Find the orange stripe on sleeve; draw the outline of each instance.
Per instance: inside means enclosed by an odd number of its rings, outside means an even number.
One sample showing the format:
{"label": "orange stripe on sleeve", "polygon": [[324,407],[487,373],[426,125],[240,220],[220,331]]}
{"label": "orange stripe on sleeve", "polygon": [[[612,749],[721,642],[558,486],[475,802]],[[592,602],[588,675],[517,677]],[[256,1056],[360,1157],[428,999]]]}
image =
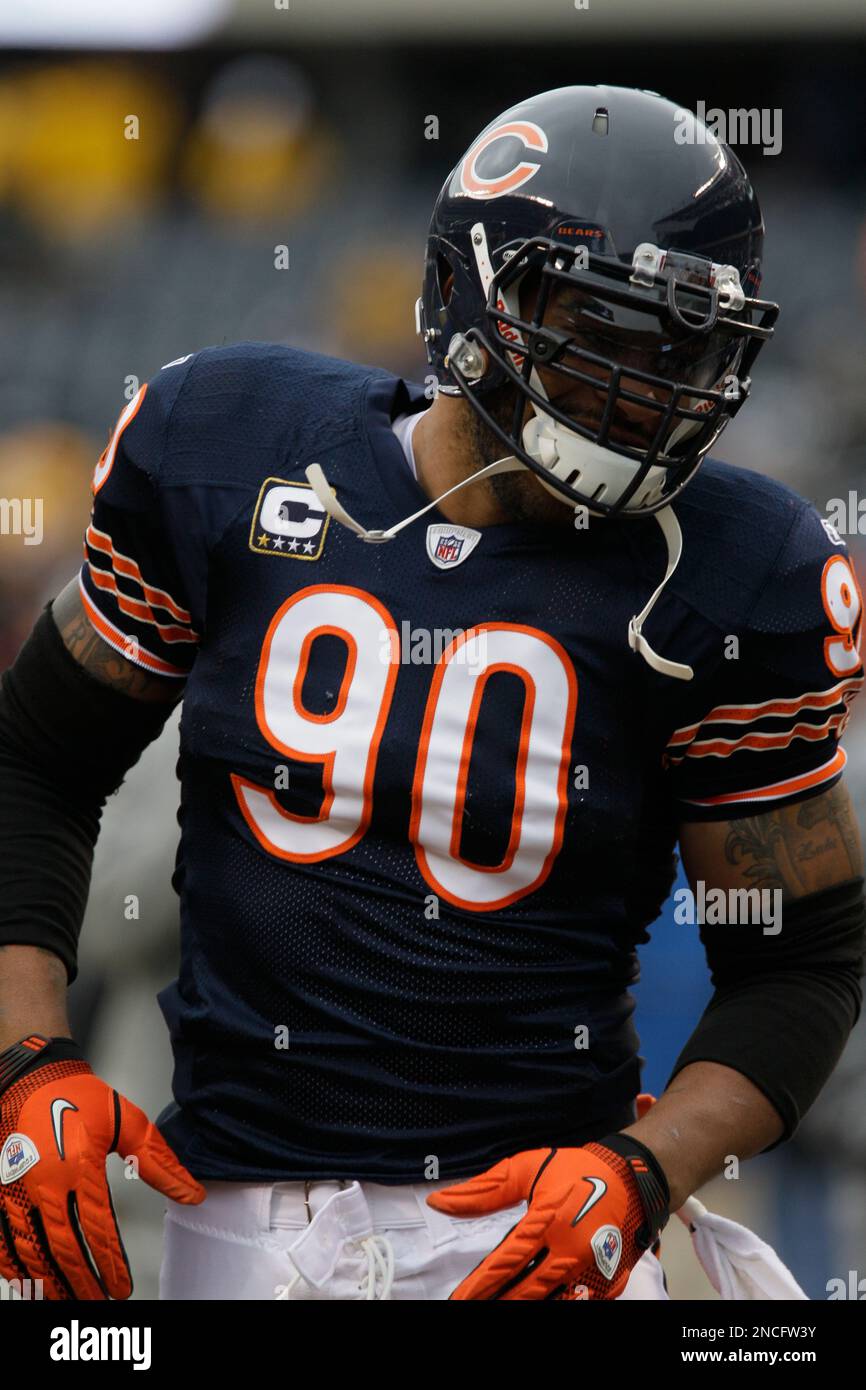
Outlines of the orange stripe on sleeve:
{"label": "orange stripe on sleeve", "polygon": [[196,644],[199,640],[198,635],[189,628],[159,623],[148,604],[141,601],[132,599],[120,592],[113,576],[105,571],[99,570],[88,564],[90,576],[95,586],[113,596],[121,611],[137,620],[153,626],[161,639],[167,643],[185,642]]}
{"label": "orange stripe on sleeve", "polygon": [[83,604],[89,620],[94,628],[108,645],[119,652],[125,659],[155,674],[184,679],[189,675],[188,670],[174,666],[149,652],[136,641],[132,641],[128,635],[123,633],[106,619],[95,606],[87,593],[82,580],[79,575],[79,588]]}
{"label": "orange stripe on sleeve", "polygon": [[774,735],[758,733],[750,733],[734,740],[721,739],[696,741],[690,748],[686,756],[692,758],[711,756],[725,757],[741,749],[756,751],[770,751],[786,748],[797,738],[811,742],[820,741],[842,725],[847,717],[847,710],[834,715],[822,725],[801,724],[782,734]]}
{"label": "orange stripe on sleeve", "polygon": [[715,706],[700,723],[682,727],[675,732],[667,744],[668,748],[674,748],[690,741],[693,736],[708,723],[724,723],[753,722],[768,717],[789,717],[807,709],[822,710],[840,701],[850,692],[856,691],[864,682],[864,675],[848,677],[826,691],[810,692],[795,699],[774,698],[763,702],[739,706]]}
{"label": "orange stripe on sleeve", "polygon": [[845,751],[840,747],[831,760],[809,773],[755,789],[724,794],[706,799],[682,798],[687,805],[707,807],[753,801],[758,802],[774,800],[793,795],[809,789],[833,778],[844,769],[847,761]]}
{"label": "orange stripe on sleeve", "polygon": [[821,710],[839,701],[847,690],[858,688],[863,682],[863,676],[847,678],[826,691],[808,693],[797,699],[773,699],[753,705],[735,706],[718,706],[711,711],[701,723],[716,722],[747,722],[766,717],[776,716],[781,717],[793,715],[806,708]]}
{"label": "orange stripe on sleeve", "polygon": [[140,569],[135,561],[115,549],[110,536],[97,528],[92,523],[88,526],[85,536],[86,545],[111,557],[113,571],[141,585],[146,600],[155,606],[164,608],[181,623],[191,623],[191,614],[175,602],[167,592],[149,584],[144,579]]}

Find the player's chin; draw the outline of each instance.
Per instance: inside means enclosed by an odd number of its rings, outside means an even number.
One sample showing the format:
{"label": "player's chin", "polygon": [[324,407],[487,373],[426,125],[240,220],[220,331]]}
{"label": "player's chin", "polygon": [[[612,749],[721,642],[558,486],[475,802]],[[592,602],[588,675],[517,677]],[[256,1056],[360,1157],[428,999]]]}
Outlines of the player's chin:
{"label": "player's chin", "polygon": [[573,504],[569,505],[564,497],[562,502],[550,494],[532,472],[528,471],[494,474],[487,481],[497,501],[512,521],[532,525],[572,526],[573,522]]}

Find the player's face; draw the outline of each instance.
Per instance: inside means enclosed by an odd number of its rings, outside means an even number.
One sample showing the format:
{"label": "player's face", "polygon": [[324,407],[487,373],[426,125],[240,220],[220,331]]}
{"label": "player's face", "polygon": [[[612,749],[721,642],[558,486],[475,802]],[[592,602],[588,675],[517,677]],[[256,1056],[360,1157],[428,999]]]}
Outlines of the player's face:
{"label": "player's face", "polygon": [[[655,373],[659,371],[660,341],[657,322],[644,315],[633,314],[631,323],[625,324],[612,322],[610,308],[566,284],[554,288],[544,319],[545,325],[569,335],[577,348],[614,360],[626,370],[621,383],[630,394],[665,405],[669,396],[665,390],[627,375],[628,368]],[[595,431],[600,425],[608,394],[608,370],[598,364],[572,357],[565,359],[567,364],[600,381],[597,388],[585,382],[571,380],[552,369],[540,369],[539,374],[549,400],[580,424]],[[648,447],[658,426],[660,412],[631,401],[618,401],[611,426],[610,437],[613,443],[640,448]],[[684,370],[687,366],[686,353],[679,349],[677,367]],[[534,310],[534,294],[530,292],[531,305],[525,306]]]}
{"label": "player's face", "polygon": [[[586,297],[565,286],[555,288],[544,316],[544,323],[575,338],[576,344],[600,355],[611,356],[624,365],[653,370],[648,361],[650,347],[657,353],[657,341],[647,332],[644,340],[634,333],[627,342],[623,331],[613,332],[604,324],[607,335],[602,341],[599,324]],[[495,475],[487,481],[501,506],[517,520],[571,527],[573,505],[552,496],[531,472]],[[607,398],[606,371],[592,363],[581,363],[581,369],[600,380],[598,389],[585,382],[572,382],[551,369],[540,369],[539,375],[549,399],[582,425],[597,429]],[[649,445],[658,423],[658,412],[627,401],[619,406],[610,432],[614,442],[641,448]],[[468,425],[475,466],[479,468],[502,455],[502,446],[472,411]],[[502,428],[512,428],[515,396],[507,386],[487,405]],[[624,378],[625,388],[652,401],[664,394],[646,383]],[[536,286],[521,290],[521,315],[528,320],[534,313]],[[525,419],[529,420],[533,409],[527,401]]]}
{"label": "player's face", "polygon": [[[623,368],[621,387],[636,399],[617,401],[610,427],[610,442],[643,450],[651,445],[672,393],[667,383],[686,382],[702,389],[715,386],[731,363],[733,348],[720,334],[675,333],[656,316],[622,306],[612,307],[576,287],[562,283],[554,287],[544,316],[544,324],[567,335],[575,347],[617,363]],[[608,398],[609,368],[566,353],[564,363],[600,383],[596,388],[589,380],[577,381],[550,367],[537,370],[548,399],[575,422],[593,431],[598,430]],[[505,474],[489,480],[500,503],[522,519],[558,524],[570,520],[571,507],[556,501],[531,474]],[[479,466],[499,456],[502,450],[489,433],[475,424]],[[514,395],[508,387],[490,408],[501,425],[510,429],[513,423]],[[521,317],[531,321],[536,306],[537,282],[522,286],[520,295]],[[629,374],[629,369],[663,378],[661,383],[647,382]],[[527,401],[524,422],[530,418],[533,406]]]}

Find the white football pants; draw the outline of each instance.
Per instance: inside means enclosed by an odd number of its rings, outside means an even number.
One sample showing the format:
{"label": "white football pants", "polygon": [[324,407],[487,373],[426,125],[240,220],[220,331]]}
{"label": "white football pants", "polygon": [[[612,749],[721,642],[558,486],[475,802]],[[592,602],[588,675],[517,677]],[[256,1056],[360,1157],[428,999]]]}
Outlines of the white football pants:
{"label": "white football pants", "polygon": [[[166,1215],[159,1298],[166,1300],[446,1300],[454,1288],[502,1239],[526,1209],[524,1204],[478,1219],[453,1218],[436,1212],[424,1200],[431,1191],[450,1184],[444,1181],[398,1186],[364,1182],[315,1181],[260,1184],[209,1182],[207,1199],[196,1207],[170,1202]],[[660,1261],[648,1251],[633,1269],[622,1298],[628,1300],[667,1299]]]}

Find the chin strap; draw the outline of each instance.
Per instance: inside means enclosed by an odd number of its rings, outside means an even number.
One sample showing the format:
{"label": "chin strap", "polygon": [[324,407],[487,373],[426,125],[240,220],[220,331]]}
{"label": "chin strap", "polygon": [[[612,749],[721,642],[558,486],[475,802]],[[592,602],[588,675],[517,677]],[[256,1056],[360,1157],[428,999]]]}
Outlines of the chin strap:
{"label": "chin strap", "polygon": [[639,653],[653,669],[674,679],[693,680],[694,672],[691,666],[674,662],[660,656],[652,648],[642,633],[642,626],[675,570],[682,554],[682,532],[673,509],[669,506],[653,514],[664,535],[667,548],[668,559],[665,575],[641,612],[629,621],[628,638],[631,649]]}
{"label": "chin strap", "polygon": [[335,494],[319,464],[312,464],[305,469],[305,475],[322,506],[332,517],[352,531],[364,541],[371,543],[379,543],[391,540],[403,529],[437,506],[441,501],[455,493],[465,486],[492,474],[522,470],[525,466],[512,455],[498,460],[471,474],[422,508],[386,530],[368,529],[353,519],[337,500]]}
{"label": "chin strap", "polygon": [[[317,498],[327,513],[367,543],[382,543],[394,539],[398,533],[465,486],[492,474],[523,470],[526,466],[512,455],[498,460],[475,472],[414,513],[385,530],[365,528],[351,516],[339,502],[320,465],[311,463],[305,470],[305,474]],[[682,534],[674,512],[670,506],[654,514],[667,543],[668,561],[664,577],[641,612],[629,621],[628,639],[631,649],[638,652],[652,668],[674,679],[691,680],[694,674],[692,667],[667,660],[656,653],[641,633],[643,625],[679,562],[682,551]]]}

